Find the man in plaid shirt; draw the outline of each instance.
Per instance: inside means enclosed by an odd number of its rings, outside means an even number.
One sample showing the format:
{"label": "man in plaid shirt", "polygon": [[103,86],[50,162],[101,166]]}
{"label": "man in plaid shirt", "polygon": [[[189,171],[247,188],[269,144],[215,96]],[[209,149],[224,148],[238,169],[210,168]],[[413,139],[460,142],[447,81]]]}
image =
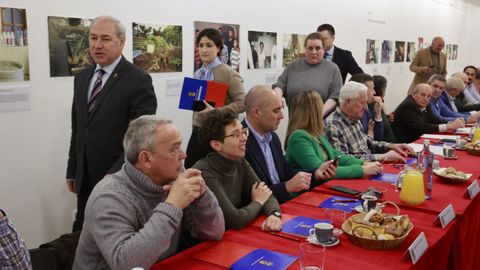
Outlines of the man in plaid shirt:
{"label": "man in plaid shirt", "polygon": [[405,144],[394,144],[381,141],[376,141],[366,135],[362,130],[362,125],[360,119],[367,108],[368,97],[367,96],[367,87],[363,84],[351,81],[345,84],[340,90],[339,99],[340,106],[331,114],[325,120],[326,131],[330,142],[334,148],[363,160],[399,162],[397,161],[405,162],[405,157],[415,154],[413,149]]}
{"label": "man in plaid shirt", "polygon": [[16,232],[13,226],[9,220],[6,216],[4,211],[0,209],[0,269],[5,270],[19,270],[32,269],[30,258],[28,250],[20,236]]}

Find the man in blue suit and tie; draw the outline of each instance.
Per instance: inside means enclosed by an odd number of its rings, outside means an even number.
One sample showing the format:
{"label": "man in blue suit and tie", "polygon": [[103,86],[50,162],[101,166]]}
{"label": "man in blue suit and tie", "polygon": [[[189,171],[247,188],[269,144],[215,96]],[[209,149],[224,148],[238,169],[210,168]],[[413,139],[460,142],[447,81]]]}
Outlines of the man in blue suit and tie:
{"label": "man in blue suit and tie", "polygon": [[275,94],[274,90],[263,85],[255,85],[247,94],[245,99],[247,115],[246,119],[242,123],[244,127],[248,127],[251,131],[248,137],[246,148],[246,158],[251,165],[258,177],[268,185],[277,199],[281,203],[290,199],[290,193],[295,193],[310,189],[311,181],[322,181],[328,179],[335,174],[336,168],[332,163],[332,161],[326,162],[317,169],[312,171],[303,172],[288,166],[285,159],[279,137],[274,131],[278,128],[280,122],[284,117],[282,110],[283,108],[281,98]]}

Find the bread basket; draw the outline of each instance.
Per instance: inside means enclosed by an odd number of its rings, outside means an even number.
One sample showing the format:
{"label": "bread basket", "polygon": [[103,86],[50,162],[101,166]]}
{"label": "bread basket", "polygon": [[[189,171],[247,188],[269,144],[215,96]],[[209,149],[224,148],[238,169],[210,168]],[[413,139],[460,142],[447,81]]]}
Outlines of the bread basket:
{"label": "bread basket", "polygon": [[[413,228],[413,224],[409,221],[404,233],[402,236],[395,237],[394,239],[380,239],[379,235],[382,230],[381,226],[368,226],[356,223],[357,219],[363,219],[367,213],[360,213],[350,216],[342,225],[342,229],[353,244],[362,248],[368,249],[381,250],[392,249],[398,246],[406,239]],[[383,213],[383,217],[387,218],[400,215],[400,209],[395,203],[387,201],[381,204],[391,204],[398,210],[396,215],[393,214]],[[371,239],[358,236],[356,231],[363,230],[363,232],[370,231]]]}
{"label": "bread basket", "polygon": [[474,143],[469,143],[465,144],[465,149],[469,154],[473,155],[480,156],[480,143],[476,142],[478,143],[472,144]]}

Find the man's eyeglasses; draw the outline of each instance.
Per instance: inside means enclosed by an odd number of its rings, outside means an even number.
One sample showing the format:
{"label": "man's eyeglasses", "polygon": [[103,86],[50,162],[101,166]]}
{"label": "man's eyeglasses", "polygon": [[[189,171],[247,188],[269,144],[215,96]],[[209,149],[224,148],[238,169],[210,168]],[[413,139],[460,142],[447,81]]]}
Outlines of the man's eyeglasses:
{"label": "man's eyeglasses", "polygon": [[232,139],[238,140],[242,134],[243,135],[246,137],[248,137],[249,133],[249,129],[248,128],[244,128],[240,130],[235,130],[232,134],[226,135],[225,138],[230,137],[234,138]]}

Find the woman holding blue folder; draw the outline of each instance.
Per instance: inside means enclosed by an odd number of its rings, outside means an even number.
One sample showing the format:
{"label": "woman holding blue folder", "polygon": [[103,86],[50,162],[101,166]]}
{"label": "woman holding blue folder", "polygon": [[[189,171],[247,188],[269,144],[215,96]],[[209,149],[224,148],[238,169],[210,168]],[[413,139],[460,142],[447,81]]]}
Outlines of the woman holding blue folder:
{"label": "woman holding blue folder", "polygon": [[[245,92],[242,77],[233,69],[220,61],[219,57],[223,47],[223,37],[216,29],[210,28],[205,28],[197,36],[195,44],[198,49],[202,63],[202,67],[194,73],[194,78],[204,80],[221,82],[229,85],[227,93],[224,107],[218,109],[222,110],[227,108],[237,113],[241,113],[245,111],[244,98],[245,100]],[[204,120],[206,113],[217,108],[212,107],[211,105],[204,101],[205,109],[193,112],[192,126],[193,124],[192,133],[186,151],[187,156],[184,164],[186,168],[190,168],[199,160],[206,156],[210,150],[208,146],[200,144],[198,140],[198,130]]]}

